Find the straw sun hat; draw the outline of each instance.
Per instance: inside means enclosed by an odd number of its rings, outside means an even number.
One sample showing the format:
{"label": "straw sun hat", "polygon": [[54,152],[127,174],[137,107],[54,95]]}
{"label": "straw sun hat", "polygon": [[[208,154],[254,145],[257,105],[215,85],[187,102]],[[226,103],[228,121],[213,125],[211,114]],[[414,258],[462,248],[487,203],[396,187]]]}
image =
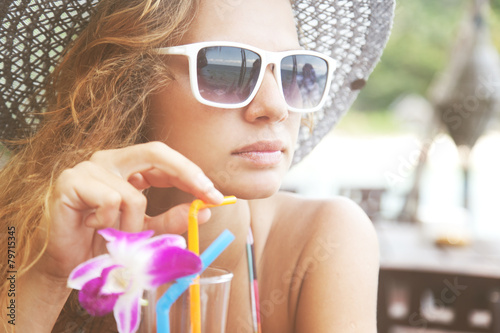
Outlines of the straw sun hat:
{"label": "straw sun hat", "polygon": [[[44,110],[45,101],[40,92],[44,80],[57,63],[59,56],[64,49],[85,26],[98,0],[68,0],[58,1],[36,0],[5,0],[0,3],[1,30],[0,38],[0,141],[19,138],[26,134],[26,130],[35,129],[40,120],[30,112]],[[298,162],[314,148],[349,108],[382,54],[391,29],[394,7],[394,0],[298,0],[293,2],[300,42],[303,47],[330,55],[338,62],[328,99],[323,110],[313,113],[313,129],[303,125],[300,132],[298,143],[294,158],[294,163]]]}

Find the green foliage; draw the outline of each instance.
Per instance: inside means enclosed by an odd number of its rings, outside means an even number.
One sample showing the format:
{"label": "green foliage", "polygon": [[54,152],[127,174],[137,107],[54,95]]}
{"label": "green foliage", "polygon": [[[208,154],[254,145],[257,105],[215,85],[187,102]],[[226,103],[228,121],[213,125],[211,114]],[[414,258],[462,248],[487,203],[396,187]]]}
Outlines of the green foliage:
{"label": "green foliage", "polygon": [[400,133],[401,129],[400,125],[397,120],[393,117],[391,113],[386,110],[370,110],[370,112],[354,110],[349,110],[341,119],[339,123],[335,128],[335,133],[339,134],[340,133],[355,136],[361,136],[384,135]]}
{"label": "green foliage", "polygon": [[[468,7],[473,0],[397,0],[395,19],[391,36],[380,62],[372,74],[367,84],[360,94],[352,109],[365,110],[373,110],[386,109],[400,94],[415,93],[426,96],[430,84],[438,73],[445,68],[448,60],[452,55],[451,50],[461,21],[465,14]],[[489,20],[492,38],[496,46],[500,51],[500,25],[500,0],[491,0],[492,11]]]}

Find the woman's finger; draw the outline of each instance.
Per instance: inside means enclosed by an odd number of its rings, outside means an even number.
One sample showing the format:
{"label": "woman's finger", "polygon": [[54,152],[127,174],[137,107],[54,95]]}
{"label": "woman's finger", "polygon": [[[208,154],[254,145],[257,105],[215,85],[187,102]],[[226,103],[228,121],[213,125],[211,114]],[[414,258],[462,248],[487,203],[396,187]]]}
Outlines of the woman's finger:
{"label": "woman's finger", "polygon": [[54,221],[63,220],[61,223],[67,223],[67,221],[76,221],[80,220],[80,216],[85,216],[85,223],[89,226],[95,228],[101,228],[112,225],[118,218],[122,199],[120,194],[115,190],[102,182],[97,180],[93,177],[83,177],[80,171],[73,169],[68,169],[63,172],[59,178],[52,192],[50,212],[53,217]]}
{"label": "woman's finger", "polygon": [[128,182],[138,190],[142,191],[152,186],[150,182],[145,178],[143,174],[139,173],[137,173],[132,175],[128,178]]}
{"label": "woman's finger", "polygon": [[[223,196],[219,191],[215,189],[213,184],[200,168],[181,154],[160,142],[150,142],[120,149],[96,152],[92,157],[91,161],[103,166],[126,180],[131,179],[134,184],[143,189],[146,184],[159,187],[167,187],[174,186],[199,198],[207,202],[214,204],[219,204],[223,201]],[[142,177],[136,175],[141,173]]]}
{"label": "woman's finger", "polygon": [[[154,230],[156,234],[163,234],[167,233],[174,234],[181,234],[187,231],[188,227],[188,216],[190,204],[186,203],[174,207],[164,213],[154,217],[146,216],[144,228]],[[210,209],[206,208],[199,211],[198,216],[199,225],[205,223],[210,219],[211,215]]]}
{"label": "woman's finger", "polygon": [[120,229],[130,232],[137,232],[143,230],[143,220],[146,209],[147,201],[144,195],[132,185],[115,174],[92,162],[84,162],[71,169],[65,171],[59,180],[56,188],[66,200],[65,205],[70,208],[76,211],[91,211],[85,218],[85,224],[90,227],[97,228],[109,227],[119,220],[120,224]]}
{"label": "woman's finger", "polygon": [[[147,203],[146,197],[137,189],[131,184],[115,174],[94,163],[89,163],[84,165],[86,168],[84,172],[91,178],[106,185],[115,191],[119,197],[119,210],[120,214],[119,219],[120,224],[119,228],[124,231],[131,232],[137,232],[143,230],[143,221]],[[99,220],[99,207],[96,212],[96,216]]]}

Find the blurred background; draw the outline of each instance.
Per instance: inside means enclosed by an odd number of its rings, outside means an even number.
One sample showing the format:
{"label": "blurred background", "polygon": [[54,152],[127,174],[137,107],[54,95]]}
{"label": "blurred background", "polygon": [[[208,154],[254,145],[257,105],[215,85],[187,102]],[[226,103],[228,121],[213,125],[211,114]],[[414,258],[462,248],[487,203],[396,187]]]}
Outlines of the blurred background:
{"label": "blurred background", "polygon": [[[493,0],[488,7],[488,1],[462,0],[398,0],[392,34],[380,62],[352,107],[330,134],[302,163],[294,167],[283,187],[313,197],[327,197],[337,194],[348,194],[351,189],[377,189],[382,191],[377,219],[416,219],[426,222],[454,216],[470,220],[477,232],[500,232],[500,210],[496,210],[500,177],[496,174],[500,167],[500,105],[492,107],[500,88],[500,64],[497,50],[500,50],[500,0]],[[413,215],[403,211],[409,192],[419,185],[418,207]],[[461,145],[470,146],[468,162],[468,186],[465,190],[462,158],[455,140]],[[449,107],[459,104],[457,110],[439,110],[439,105],[446,97],[436,96],[445,89],[464,97],[461,101],[454,96],[449,97]],[[464,191],[468,191],[467,211],[464,211]],[[426,162],[418,164],[422,154],[426,155]],[[447,72],[455,73],[455,77],[450,77]],[[446,208],[446,217],[440,216]],[[453,127],[460,127],[452,133]]]}
{"label": "blurred background", "polygon": [[314,198],[327,198],[337,195],[347,196],[358,202],[372,220],[379,238],[381,260],[378,319],[379,332],[500,332],[500,180],[500,0],[398,0],[392,34],[381,60],[351,109],[327,137],[299,164],[293,167],[282,188]]}

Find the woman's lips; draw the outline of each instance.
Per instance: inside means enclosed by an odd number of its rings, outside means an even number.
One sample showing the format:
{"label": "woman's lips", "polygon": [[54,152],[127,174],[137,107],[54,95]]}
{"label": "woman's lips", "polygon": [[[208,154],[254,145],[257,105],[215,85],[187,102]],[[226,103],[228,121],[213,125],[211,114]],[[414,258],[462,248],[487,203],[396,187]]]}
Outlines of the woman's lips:
{"label": "woman's lips", "polygon": [[246,152],[234,154],[235,155],[242,158],[252,162],[253,163],[260,166],[272,166],[277,164],[281,162],[282,156],[282,151],[255,151],[253,152]]}
{"label": "woman's lips", "polygon": [[257,166],[264,167],[273,166],[280,163],[282,161],[284,150],[284,145],[281,141],[277,140],[278,141],[261,141],[245,146],[234,151],[232,154],[233,155],[248,161],[253,164]]}

